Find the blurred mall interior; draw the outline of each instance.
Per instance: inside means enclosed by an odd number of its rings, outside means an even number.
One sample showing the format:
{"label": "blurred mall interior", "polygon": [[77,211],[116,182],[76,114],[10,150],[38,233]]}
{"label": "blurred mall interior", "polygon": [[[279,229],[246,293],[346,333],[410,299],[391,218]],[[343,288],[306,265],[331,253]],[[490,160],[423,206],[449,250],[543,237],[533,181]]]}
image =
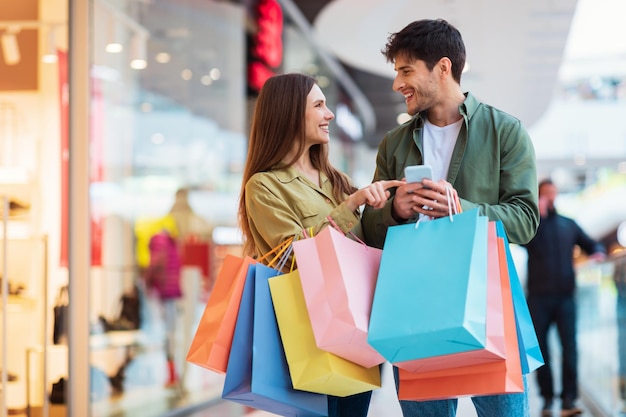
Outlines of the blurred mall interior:
{"label": "blurred mall interior", "polygon": [[[466,41],[468,60],[462,88],[521,119],[534,141],[539,178],[552,178],[561,191],[557,204],[560,212],[575,219],[590,235],[607,246],[608,261],[594,264],[577,253],[581,399],[589,415],[618,416],[624,401],[620,396],[618,370],[618,341],[617,306],[620,298],[613,280],[613,267],[626,253],[626,102],[626,3],[622,0],[439,0],[433,1],[287,0],[0,0],[0,274],[2,278],[0,416],[160,417],[190,414],[229,416],[251,414],[255,411],[221,399],[223,376],[185,361],[187,351],[225,255],[241,253],[236,214],[251,111],[260,86],[271,73],[302,72],[316,77],[337,119],[330,125],[332,162],[362,186],[372,179],[377,145],[384,133],[406,119],[403,97],[391,89],[393,69],[380,52],[389,34],[420,18],[444,18],[459,28]],[[144,279],[150,265],[150,240],[164,229],[177,238],[182,260],[182,297],[167,307],[146,290]],[[521,280],[525,280],[525,250],[512,247]],[[173,333],[166,325],[164,311],[175,311]],[[528,381],[536,399],[533,374]],[[533,414],[540,410],[532,399]]]}

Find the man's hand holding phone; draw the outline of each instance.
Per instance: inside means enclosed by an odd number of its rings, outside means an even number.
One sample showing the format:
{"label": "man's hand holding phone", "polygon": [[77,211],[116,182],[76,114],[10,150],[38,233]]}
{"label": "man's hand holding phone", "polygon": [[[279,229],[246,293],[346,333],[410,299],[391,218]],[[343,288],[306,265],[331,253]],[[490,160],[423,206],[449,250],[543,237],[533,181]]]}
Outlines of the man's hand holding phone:
{"label": "man's hand holding phone", "polygon": [[[394,216],[404,219],[407,219],[418,213],[437,218],[450,214],[450,207],[459,207],[457,193],[447,181],[443,180],[436,182],[432,181],[432,168],[427,165],[406,166],[405,171],[406,185],[399,187],[394,200]],[[448,203],[450,193],[452,198],[450,205]],[[448,188],[451,192],[445,192]]]}

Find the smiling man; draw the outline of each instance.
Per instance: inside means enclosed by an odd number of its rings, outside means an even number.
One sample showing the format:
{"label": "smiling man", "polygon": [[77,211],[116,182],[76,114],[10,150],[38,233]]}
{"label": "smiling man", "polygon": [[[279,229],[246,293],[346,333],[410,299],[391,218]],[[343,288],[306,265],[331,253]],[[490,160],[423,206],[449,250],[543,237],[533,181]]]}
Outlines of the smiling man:
{"label": "smiling man", "polygon": [[[412,119],[388,132],[378,147],[374,181],[402,179],[405,166],[427,164],[433,168],[433,178],[400,186],[382,209],[367,207],[364,212],[362,222],[367,243],[382,248],[389,226],[415,221],[420,214],[436,218],[450,215],[450,208],[460,204],[463,212],[478,207],[482,215],[503,222],[510,243],[526,244],[535,234],[539,220],[537,193],[537,177],[533,145],[528,133],[517,118],[479,101],[469,92],[463,92],[460,84],[466,56],[464,43],[458,30],[443,19],[414,21],[399,32],[392,34],[382,52],[397,72],[392,88],[404,96],[407,109]],[[528,415],[527,392],[522,393],[476,397],[472,399],[479,417],[496,416],[523,417]],[[400,401],[404,417],[430,416],[452,417],[456,414],[457,400],[434,401]],[[452,191],[450,198],[446,192],[448,186]],[[421,265],[415,265],[417,272]]]}

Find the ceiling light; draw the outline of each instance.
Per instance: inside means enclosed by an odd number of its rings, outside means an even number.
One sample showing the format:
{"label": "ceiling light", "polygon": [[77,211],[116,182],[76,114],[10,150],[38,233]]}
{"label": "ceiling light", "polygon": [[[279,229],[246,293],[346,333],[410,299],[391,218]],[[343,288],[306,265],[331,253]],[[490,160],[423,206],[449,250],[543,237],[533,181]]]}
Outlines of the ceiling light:
{"label": "ceiling light", "polygon": [[118,22],[116,17],[112,14],[110,14],[108,19],[107,38],[107,43],[105,47],[105,51],[109,53],[119,53],[123,51],[123,46],[120,40],[120,31]]}
{"label": "ceiling light", "polygon": [[132,51],[131,62],[130,64],[131,68],[139,70],[147,68],[146,51],[146,46],[147,40],[145,37],[138,34],[135,34],[132,39]]}
{"label": "ceiling light", "polygon": [[193,74],[191,70],[189,69],[184,69],[181,73],[181,78],[184,80],[189,81],[192,77]]}
{"label": "ceiling light", "polygon": [[171,58],[170,54],[166,52],[161,52],[157,54],[156,53],[155,60],[159,63],[160,63],[164,64],[169,62]]}
{"label": "ceiling light", "polygon": [[145,59],[141,59],[137,58],[132,60],[131,59],[130,66],[132,69],[141,70],[146,68],[147,66],[147,62]]}
{"label": "ceiling light", "polygon": [[221,78],[221,72],[218,68],[214,68],[210,70],[209,74],[211,78],[211,79],[215,81]]}
{"label": "ceiling light", "polygon": [[115,42],[109,42],[105,47],[105,51],[109,53],[120,53],[122,50],[123,52],[123,45],[119,43]]}
{"label": "ceiling light", "polygon": [[14,65],[18,64],[21,60],[21,56],[16,34],[19,33],[20,29],[19,27],[8,27],[2,35],[0,39],[1,47],[4,58],[5,65]]}
{"label": "ceiling light", "polygon": [[41,57],[42,62],[47,63],[57,63],[58,59],[56,48],[55,28],[51,26],[48,30],[47,42],[46,49],[46,53]]}

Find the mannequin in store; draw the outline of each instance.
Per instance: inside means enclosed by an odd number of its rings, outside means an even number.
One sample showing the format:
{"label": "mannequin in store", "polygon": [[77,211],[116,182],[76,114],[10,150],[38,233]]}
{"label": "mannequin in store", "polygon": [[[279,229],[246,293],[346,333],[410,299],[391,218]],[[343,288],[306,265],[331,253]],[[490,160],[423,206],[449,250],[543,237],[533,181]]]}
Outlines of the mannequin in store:
{"label": "mannequin in store", "polygon": [[[173,219],[176,226],[177,234],[178,251],[180,255],[181,267],[195,267],[199,268],[201,282],[198,282],[199,290],[206,295],[212,287],[212,264],[211,266],[213,242],[212,238],[213,228],[209,222],[195,212],[189,202],[189,188],[181,187],[176,192],[174,202],[168,213],[168,217]],[[192,299],[188,297],[181,304],[182,309],[180,313],[183,321],[182,325],[184,333],[189,331],[195,318],[196,306],[194,302],[198,300],[198,294],[187,294],[197,298]],[[188,365],[187,361],[177,362],[180,367],[178,376],[181,380],[185,380]],[[191,334],[185,333],[182,337],[183,343],[189,342]],[[186,282],[187,288],[195,288],[195,281]],[[180,278],[187,280],[190,276],[184,275]],[[169,362],[172,367],[174,362]]]}
{"label": "mannequin in store", "polygon": [[189,189],[182,187],[177,190],[175,196],[175,200],[168,214],[175,222],[176,228],[178,232],[178,243],[184,266],[198,266],[202,274],[203,284],[206,291],[210,291],[212,284],[212,276],[209,262],[211,257],[209,253],[213,243],[212,238],[213,226],[207,220],[195,213],[188,200],[189,194]]}
{"label": "mannequin in store", "polygon": [[203,218],[195,213],[188,200],[189,192],[189,188],[180,188],[176,191],[175,200],[168,214],[174,218],[178,232],[178,238],[181,243],[192,237],[202,240],[210,241],[213,227]]}

